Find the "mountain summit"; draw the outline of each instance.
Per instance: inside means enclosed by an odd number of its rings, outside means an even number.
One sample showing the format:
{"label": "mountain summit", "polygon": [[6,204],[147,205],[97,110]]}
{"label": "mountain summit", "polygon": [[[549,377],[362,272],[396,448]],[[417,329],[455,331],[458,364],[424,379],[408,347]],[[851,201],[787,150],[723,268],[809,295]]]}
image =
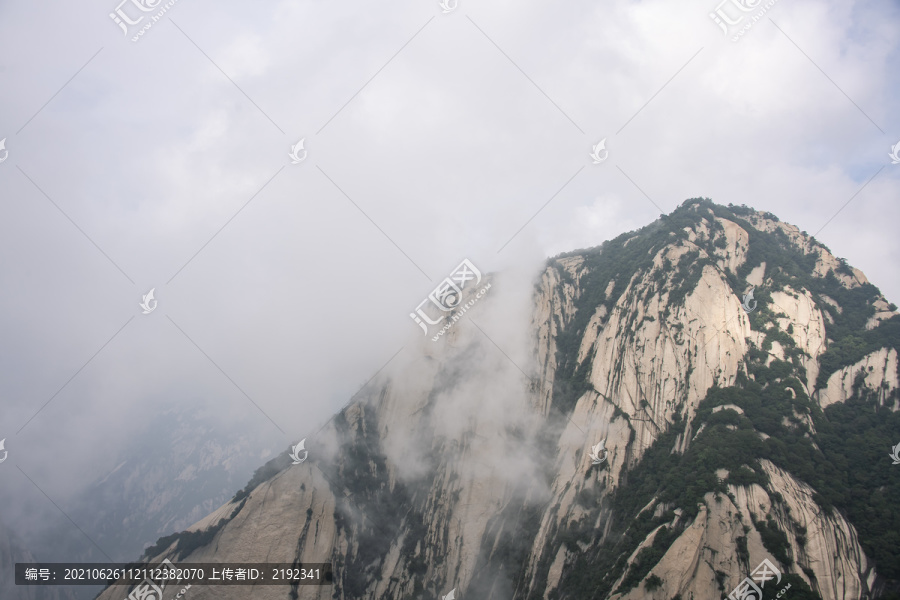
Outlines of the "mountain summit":
{"label": "mountain summit", "polygon": [[[391,600],[430,598],[529,600],[753,598],[753,585],[767,598],[843,600],[900,597],[900,466],[892,466],[891,448],[900,442],[900,314],[864,276],[803,231],[770,214],[694,198],[648,226],[592,248],[557,256],[536,276],[529,318],[511,324],[500,295],[483,299],[434,344],[427,338],[366,386],[323,430],[306,438],[307,459],[296,465],[287,451],[265,465],[232,500],[184,532],[162,538],[144,556],[148,561],[332,563],[334,586],[191,587],[185,600],[316,598]],[[130,590],[116,586],[101,593],[101,600],[121,600]],[[503,290],[504,273],[492,274],[493,290]]]}

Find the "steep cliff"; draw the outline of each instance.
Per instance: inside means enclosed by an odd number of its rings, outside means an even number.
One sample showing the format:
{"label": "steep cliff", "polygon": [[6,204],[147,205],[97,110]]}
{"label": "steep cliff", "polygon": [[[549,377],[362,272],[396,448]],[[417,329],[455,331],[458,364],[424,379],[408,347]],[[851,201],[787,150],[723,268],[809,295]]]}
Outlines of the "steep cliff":
{"label": "steep cliff", "polygon": [[[151,560],[309,563],[331,561],[335,574],[334,587],[191,587],[190,598],[439,598],[455,589],[457,598],[529,599],[642,598],[706,600],[727,595],[766,558],[779,576],[763,588],[767,599],[788,588],[791,598],[853,599],[896,596],[900,579],[900,504],[900,467],[892,467],[888,452],[900,439],[899,315],[871,283],[807,234],[771,215],[696,199],[648,226],[592,248],[552,258],[535,282],[530,324],[524,315],[512,329],[500,301],[486,297],[439,340],[410,347],[308,443],[309,461],[294,466],[285,453],[264,466],[234,499],[180,535],[165,537],[149,552]],[[124,597],[127,590],[118,587],[100,594],[104,600]],[[493,289],[504,289],[503,273],[491,277]],[[606,448],[591,456],[591,449],[603,439]]]}

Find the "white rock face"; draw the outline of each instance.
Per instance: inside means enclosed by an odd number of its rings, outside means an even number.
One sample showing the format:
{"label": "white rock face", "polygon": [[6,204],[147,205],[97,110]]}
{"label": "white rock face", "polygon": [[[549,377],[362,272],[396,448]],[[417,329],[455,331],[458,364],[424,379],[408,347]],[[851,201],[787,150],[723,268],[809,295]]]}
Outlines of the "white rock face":
{"label": "white rock face", "polygon": [[[176,564],[195,562],[263,563],[268,562],[291,563],[297,558],[304,562],[323,562],[323,557],[330,557],[334,546],[342,541],[337,538],[334,523],[334,497],[328,490],[327,481],[310,465],[299,465],[281,473],[252,492],[241,510],[215,537],[211,544],[200,548],[181,561],[173,560]],[[200,600],[239,600],[251,597],[263,600],[281,600],[286,597],[289,586],[211,586],[195,585],[185,594],[185,598]],[[228,503],[192,527],[192,531],[202,531],[230,515],[237,505]],[[299,586],[300,598],[323,600],[331,597],[331,588],[327,586]],[[114,587],[101,594],[98,600],[121,600],[126,594]],[[164,593],[164,600],[172,599],[183,587],[168,587]]]}
{"label": "white rock face", "polygon": [[[662,587],[651,594],[647,592],[643,584],[626,593],[610,596],[617,600],[639,600],[650,597],[668,600],[679,593],[682,598],[719,598],[728,594],[766,558],[775,566],[778,561],[765,547],[752,519],[765,521],[770,514],[781,530],[787,532],[794,564],[787,572],[796,574],[811,583],[802,568],[813,571],[823,600],[844,600],[861,598],[867,588],[864,583],[873,570],[859,545],[854,528],[838,514],[826,514],[812,501],[813,489],[764,459],[762,465],[771,482],[771,487],[778,490],[782,498],[775,502],[763,488],[755,484],[747,487],[728,486],[733,499],[708,493],[697,515],[648,575],[655,575],[662,580]],[[737,552],[739,538],[745,536],[749,559],[743,562]],[[798,543],[797,533],[806,530],[804,547]],[[721,589],[717,583],[717,572],[724,573]],[[654,531],[641,546],[651,543]]]}
{"label": "white rock face", "polygon": [[875,301],[874,305],[876,312],[867,322],[866,327],[867,331],[873,329],[883,321],[891,318],[898,313],[896,310],[892,310],[890,304],[883,298]]}
{"label": "white rock face", "polygon": [[[679,404],[684,404],[686,419],[691,418],[697,405],[712,385],[732,385],[747,347],[745,339],[750,333],[749,322],[740,304],[720,273],[707,265],[697,286],[685,299],[684,304],[665,316],[667,295],[629,295],[632,288],[640,289],[644,282],[633,282],[612,310],[608,321],[597,335],[590,351],[582,354],[593,356],[590,380],[595,390],[631,417],[631,423],[636,432],[638,449],[648,447],[670,421]],[[640,459],[642,452],[638,450],[629,457],[632,464]]]}
{"label": "white rock face", "polygon": [[[539,579],[538,567],[555,531],[582,518],[584,510],[574,500],[582,490],[598,490],[605,497],[618,487],[622,469],[639,461],[643,452],[670,423],[677,402],[683,401],[687,420],[712,385],[731,386],[750,344],[761,347],[765,334],[751,330],[738,298],[730,289],[721,271],[735,271],[745,262],[747,233],[722,221],[728,239],[717,269],[706,267],[698,285],[674,314],[664,318],[665,297],[649,292],[653,272],[632,279],[614,307],[598,306],[587,325],[578,353],[578,362],[591,361],[590,381],[594,390],[581,396],[560,439],[551,502],[534,543],[528,573],[532,584]],[[780,505],[774,510],[763,488],[733,488],[737,507],[726,497],[720,505],[708,494],[705,507],[652,573],[658,574],[666,585],[652,593],[639,586],[626,597],[668,599],[680,592],[683,598],[715,598],[724,595],[716,582],[716,571],[728,574],[726,594],[763,559],[769,556],[749,518],[751,505],[761,519],[771,511],[779,527],[790,534],[807,527],[805,548],[799,546],[795,535],[791,540],[795,572],[807,579],[798,565],[813,571],[823,598],[862,598],[874,573],[859,545],[853,527],[838,515],[823,515],[811,499],[813,490],[766,461],[765,466],[775,489],[782,490],[784,507],[791,507],[793,522]],[[801,353],[800,362],[806,373],[804,386],[808,395],[814,394],[819,358],[826,348],[826,318],[807,289],[770,291],[776,324],[791,337]],[[765,231],[781,230],[808,251],[818,253],[817,276],[842,267],[839,261],[794,227],[765,219],[754,219]],[[588,446],[605,436],[610,458],[600,471],[585,479],[580,475],[589,472]],[[693,244],[667,247],[653,259],[656,270],[675,263]],[[559,583],[560,564],[567,555],[561,547],[553,558],[544,597]],[[736,547],[745,526],[752,528],[747,541],[752,565],[738,565]],[[856,287],[868,281],[860,271],[850,276],[836,274],[847,287]],[[752,270],[747,282],[763,286],[766,267],[765,262]],[[706,225],[689,232],[689,241],[701,244],[711,233]],[[772,358],[787,359],[780,342],[772,343]],[[880,373],[895,372],[896,364],[882,360]],[[682,452],[691,438],[690,430],[675,446]],[[557,300],[557,304],[575,304],[575,297]],[[873,386],[882,381],[870,373],[868,382]],[[808,416],[794,415],[811,425]]]}
{"label": "white rock face", "polygon": [[813,395],[816,379],[819,371],[818,358],[826,349],[826,333],[824,317],[807,290],[797,291],[788,287],[783,291],[776,291],[771,293],[773,305],[769,308],[779,316],[776,320],[781,330],[789,333],[802,353],[801,362],[807,373],[805,385],[807,395]]}
{"label": "white rock face", "polygon": [[[545,414],[549,409],[557,365],[556,358],[556,341],[560,333],[560,328],[570,322],[575,312],[574,303],[576,288],[569,284],[562,284],[561,274],[554,268],[548,268],[542,273],[539,284],[540,288],[532,318],[531,327],[536,333],[536,361],[539,369],[540,381],[539,403],[541,411]],[[569,273],[584,261],[567,262]],[[579,276],[576,269],[575,277]]]}
{"label": "white rock face", "polygon": [[[855,364],[838,370],[828,378],[826,386],[819,392],[818,396],[820,405],[824,408],[836,402],[843,402],[853,395],[853,387],[857,377],[862,376],[863,385],[871,390],[875,390],[882,405],[889,394],[900,386],[898,378],[898,358],[896,349],[883,348],[868,355]],[[898,406],[892,405],[892,410],[898,410]]]}
{"label": "white rock face", "polygon": [[[579,351],[579,359],[591,361],[590,381],[595,391],[584,395],[578,400],[559,442],[551,506],[542,519],[540,531],[534,542],[528,575],[534,580],[546,545],[553,532],[566,522],[576,521],[583,515],[573,500],[584,489],[600,489],[605,497],[617,488],[622,469],[639,461],[644,452],[667,427],[680,404],[688,421],[692,418],[697,405],[712,385],[728,386],[733,383],[747,349],[746,339],[750,334],[749,319],[722,274],[708,265],[694,290],[686,296],[683,306],[677,307],[666,316],[667,292],[646,293],[654,271],[632,280],[608,316],[604,305],[599,306],[587,326]],[[593,477],[584,480],[582,475],[591,469],[588,447],[605,437],[609,458]],[[653,259],[656,269],[665,269],[664,264],[675,264],[690,246],[669,246]],[[728,227],[733,239],[730,255],[742,257],[740,242],[748,236]],[[538,306],[568,305],[574,303],[572,299],[543,299]]]}
{"label": "white rock face", "polygon": [[[822,510],[813,500],[814,489],[767,461],[763,460],[762,465],[770,480],[771,489],[778,490],[783,498],[783,504],[772,507],[771,501],[766,505],[767,493],[758,486],[752,486],[747,511],[758,505],[761,513],[764,506],[773,516],[780,529],[788,533],[788,539],[791,545],[790,553],[799,565],[812,570],[815,575],[819,592],[825,600],[860,598],[866,590],[864,583],[872,571],[872,567],[859,544],[855,528],[837,512],[829,513]],[[795,535],[802,527],[806,530],[806,546],[800,546]],[[793,571],[809,582],[802,570],[795,567]]]}
{"label": "white rock face", "polygon": [[766,263],[764,260],[761,264],[753,268],[746,278],[748,283],[755,286],[759,286],[763,285],[765,275]]}
{"label": "white rock face", "polygon": [[718,265],[721,270],[727,270],[736,274],[738,269],[746,260],[746,254],[749,247],[749,234],[742,228],[734,222],[721,218],[716,217],[715,220],[724,230],[725,242],[725,248],[717,248],[716,255],[723,257],[718,260]]}

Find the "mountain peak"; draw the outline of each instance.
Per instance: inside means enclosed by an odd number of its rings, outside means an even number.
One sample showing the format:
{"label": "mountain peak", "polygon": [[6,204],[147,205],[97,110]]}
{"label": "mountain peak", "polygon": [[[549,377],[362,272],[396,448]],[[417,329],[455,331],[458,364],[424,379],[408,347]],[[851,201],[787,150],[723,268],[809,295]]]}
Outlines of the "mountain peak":
{"label": "mountain peak", "polygon": [[[290,563],[332,561],[335,574],[334,590],[298,587],[291,597],[390,598],[438,597],[453,588],[463,598],[721,598],[763,566],[778,572],[778,591],[789,585],[792,598],[868,598],[886,594],[900,586],[900,555],[882,523],[900,520],[900,509],[886,500],[900,494],[900,481],[890,469],[888,441],[900,433],[900,317],[869,280],[804,232],[768,213],[693,198],[649,225],[600,245],[552,257],[536,278],[531,320],[517,325],[529,334],[508,339],[497,332],[504,306],[489,298],[455,324],[440,351],[411,352],[394,368],[378,376],[317,435],[307,438],[309,461],[293,466],[286,452],[267,464],[235,498],[189,531],[159,541],[150,558],[249,561],[258,557]],[[253,597],[283,597],[274,588]]]}

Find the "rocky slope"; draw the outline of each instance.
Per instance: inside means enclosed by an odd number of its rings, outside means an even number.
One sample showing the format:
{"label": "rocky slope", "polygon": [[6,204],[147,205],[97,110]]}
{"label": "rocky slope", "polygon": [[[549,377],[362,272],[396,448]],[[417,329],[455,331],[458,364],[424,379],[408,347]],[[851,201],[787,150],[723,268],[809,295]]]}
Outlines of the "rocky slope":
{"label": "rocky slope", "polygon": [[[771,215],[696,199],[640,231],[550,260],[535,284],[531,318],[510,324],[508,306],[487,296],[437,342],[426,341],[406,351],[306,445],[310,460],[293,466],[286,453],[271,461],[229,502],[181,534],[162,539],[149,553],[152,560],[310,563],[331,561],[335,574],[334,587],[191,587],[190,598],[440,598],[455,589],[457,598],[529,599],[643,598],[704,600],[726,596],[766,558],[779,574],[763,590],[767,599],[789,586],[790,598],[854,599],[897,596],[900,573],[900,467],[891,468],[890,447],[900,441],[897,349],[900,345],[900,315],[862,275],[803,232]],[[603,439],[607,451],[595,465],[589,450]],[[103,600],[123,597],[128,589],[114,588],[100,595]],[[495,289],[504,287],[503,274],[491,278]]]}

